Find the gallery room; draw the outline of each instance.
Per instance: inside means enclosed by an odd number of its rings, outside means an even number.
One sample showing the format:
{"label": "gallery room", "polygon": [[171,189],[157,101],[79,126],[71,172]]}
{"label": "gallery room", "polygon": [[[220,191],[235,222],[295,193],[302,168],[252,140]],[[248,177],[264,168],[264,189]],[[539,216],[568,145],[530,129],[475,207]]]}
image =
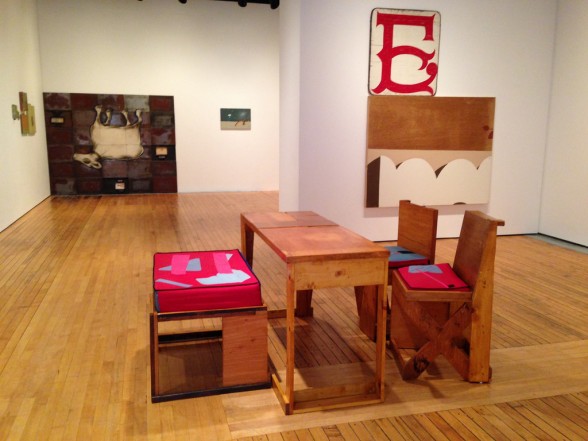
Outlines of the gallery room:
{"label": "gallery room", "polygon": [[[585,56],[588,39],[588,5],[578,0],[445,1],[425,0],[259,0],[0,0],[0,25],[2,64],[0,135],[0,293],[0,439],[50,439],[345,440],[418,439],[588,439],[588,199]],[[466,283],[461,294],[443,296],[445,310],[418,308],[419,315],[436,311],[424,343],[398,349],[398,323],[415,322],[413,304],[427,304],[428,298],[401,300],[400,269],[390,269],[388,250],[402,243],[401,199],[434,210],[433,255],[422,264],[448,264]],[[250,304],[206,304],[196,313],[184,303],[166,303],[158,279],[176,287],[186,283],[185,272],[200,270],[209,264],[220,271],[199,278],[203,285],[217,283],[226,272],[259,282]],[[483,314],[475,298],[479,289],[469,275],[474,248],[479,248],[488,299]],[[486,222],[487,236],[467,223],[472,215]],[[415,75],[393,83],[399,65]],[[468,323],[460,324],[457,304],[465,306]],[[244,379],[260,363],[263,378]],[[478,340],[489,346],[478,366]],[[403,22],[395,30],[383,17]],[[446,334],[465,336],[463,345]],[[428,83],[417,90],[406,85]]]}

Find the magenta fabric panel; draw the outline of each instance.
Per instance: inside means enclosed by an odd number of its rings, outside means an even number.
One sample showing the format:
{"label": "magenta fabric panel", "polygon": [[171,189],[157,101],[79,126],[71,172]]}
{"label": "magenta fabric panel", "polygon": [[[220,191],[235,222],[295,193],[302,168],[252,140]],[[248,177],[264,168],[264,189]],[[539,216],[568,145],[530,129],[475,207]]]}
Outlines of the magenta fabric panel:
{"label": "magenta fabric panel", "polygon": [[262,305],[260,283],[243,257],[239,250],[201,251],[169,253],[158,253],[154,254],[153,278],[154,298],[157,312],[198,311],[203,310],[236,308]]}
{"label": "magenta fabric panel", "polygon": [[172,256],[171,267],[171,274],[175,276],[184,275],[186,274],[188,263],[189,265],[190,256],[186,254],[175,254]]}

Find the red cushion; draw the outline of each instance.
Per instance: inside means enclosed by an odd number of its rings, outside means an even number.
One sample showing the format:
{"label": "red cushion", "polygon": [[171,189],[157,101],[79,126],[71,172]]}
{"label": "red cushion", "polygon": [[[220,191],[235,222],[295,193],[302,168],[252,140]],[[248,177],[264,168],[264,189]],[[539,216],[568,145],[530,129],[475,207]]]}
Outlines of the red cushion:
{"label": "red cushion", "polygon": [[154,254],[153,277],[154,301],[155,307],[158,312],[171,312],[194,311],[258,306],[262,305],[260,283],[243,257],[239,250],[230,250],[160,253]]}
{"label": "red cushion", "polygon": [[448,263],[443,263],[434,265],[415,265],[404,267],[398,269],[399,273],[408,287],[412,289],[461,289],[469,287],[464,281],[459,278]]}

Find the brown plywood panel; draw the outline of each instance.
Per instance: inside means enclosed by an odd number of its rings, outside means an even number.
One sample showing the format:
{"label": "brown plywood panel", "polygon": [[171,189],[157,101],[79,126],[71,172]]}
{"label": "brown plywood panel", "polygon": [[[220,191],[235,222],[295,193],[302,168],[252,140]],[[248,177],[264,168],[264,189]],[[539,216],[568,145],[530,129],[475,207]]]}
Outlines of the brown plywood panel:
{"label": "brown plywood panel", "polygon": [[223,317],[223,386],[261,383],[269,381],[268,360],[268,348],[267,311],[263,310],[251,315],[236,315]]}
{"label": "brown plywood panel", "polygon": [[388,96],[368,96],[367,149],[418,150],[491,151],[495,103],[495,98],[463,97]]}

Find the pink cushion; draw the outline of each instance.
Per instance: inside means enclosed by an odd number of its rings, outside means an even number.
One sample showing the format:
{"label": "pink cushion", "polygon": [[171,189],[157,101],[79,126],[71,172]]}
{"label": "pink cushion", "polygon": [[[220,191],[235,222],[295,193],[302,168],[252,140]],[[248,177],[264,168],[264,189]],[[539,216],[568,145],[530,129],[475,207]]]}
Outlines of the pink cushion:
{"label": "pink cushion", "polygon": [[464,281],[459,278],[448,263],[443,263],[434,265],[415,265],[404,267],[398,269],[399,273],[408,287],[412,289],[461,289],[469,287]]}
{"label": "pink cushion", "polygon": [[154,301],[155,307],[158,312],[173,312],[224,309],[257,306],[262,306],[260,283],[243,257],[239,250],[230,250],[160,253],[154,254],[153,277]]}

